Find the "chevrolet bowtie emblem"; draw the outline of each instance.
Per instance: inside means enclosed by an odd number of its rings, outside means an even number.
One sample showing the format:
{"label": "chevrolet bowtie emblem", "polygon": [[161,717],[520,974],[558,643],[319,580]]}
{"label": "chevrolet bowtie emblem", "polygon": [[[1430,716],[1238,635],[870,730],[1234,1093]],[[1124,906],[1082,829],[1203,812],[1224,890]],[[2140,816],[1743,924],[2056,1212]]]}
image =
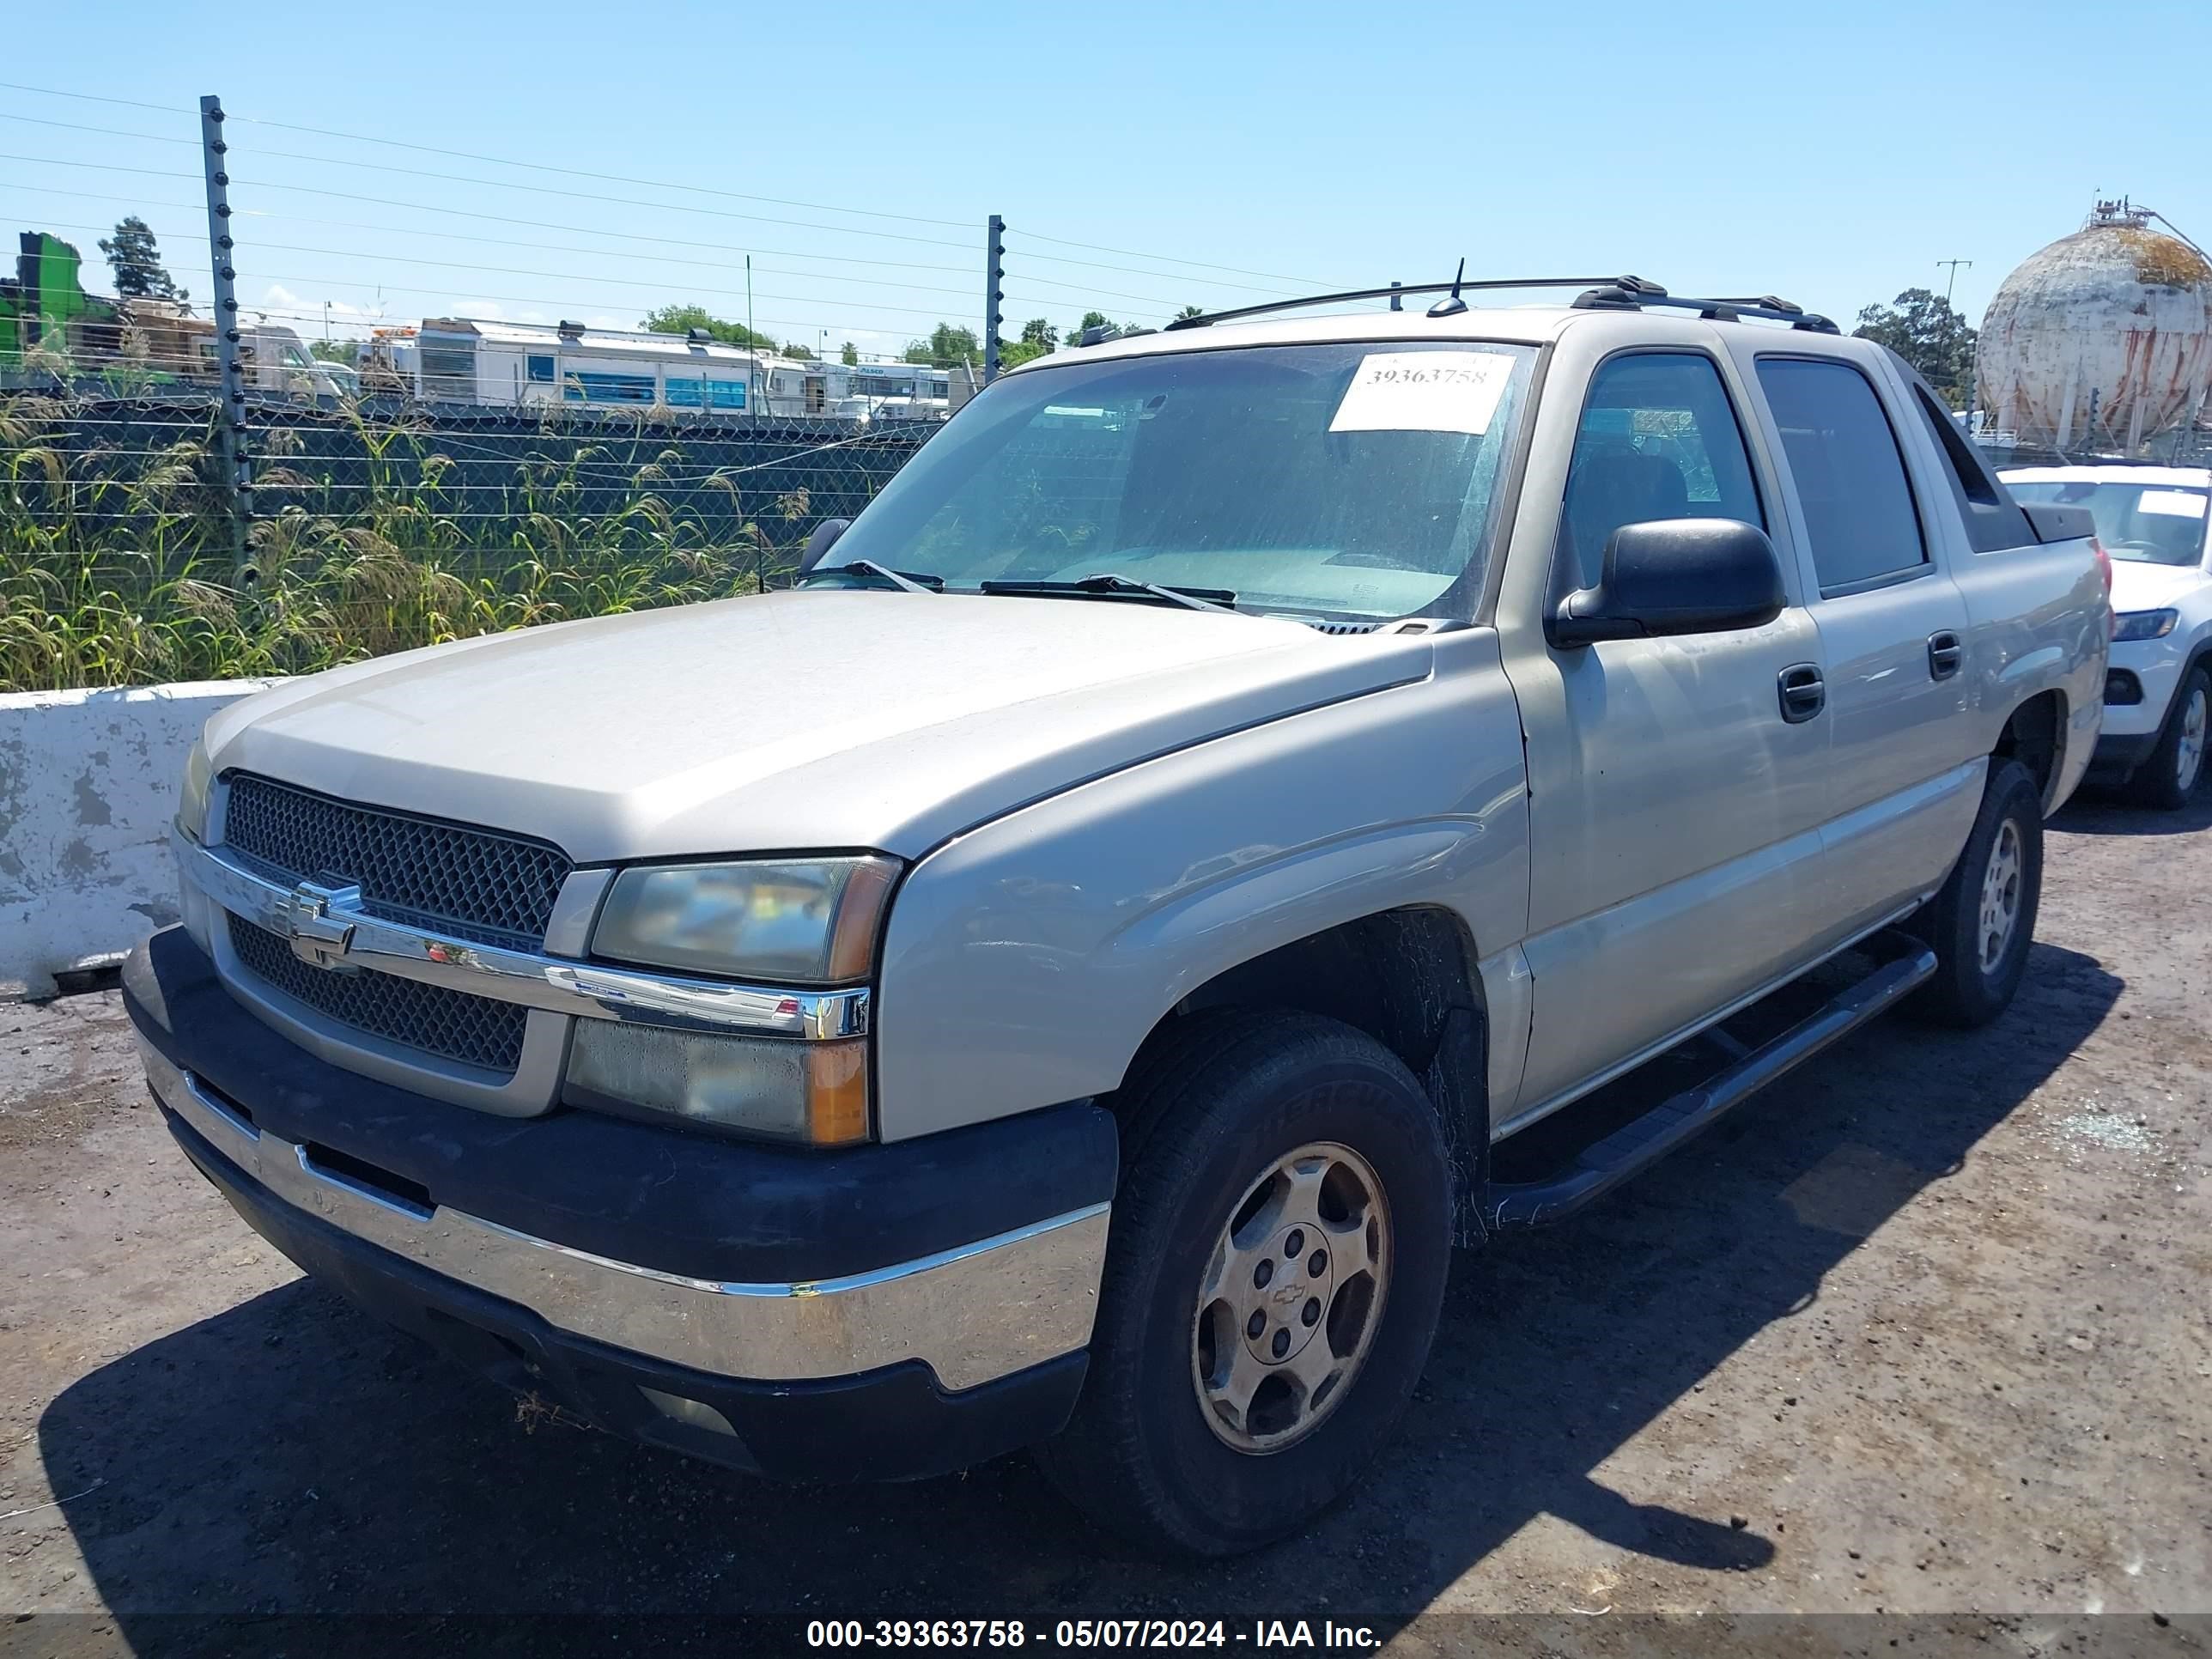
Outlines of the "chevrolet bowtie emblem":
{"label": "chevrolet bowtie emblem", "polygon": [[358,971],[344,960],[354,931],[354,923],[331,915],[332,906],[349,910],[359,903],[358,886],[333,887],[303,882],[276,903],[272,917],[276,930],[289,939],[295,956],[308,965],[328,971]]}

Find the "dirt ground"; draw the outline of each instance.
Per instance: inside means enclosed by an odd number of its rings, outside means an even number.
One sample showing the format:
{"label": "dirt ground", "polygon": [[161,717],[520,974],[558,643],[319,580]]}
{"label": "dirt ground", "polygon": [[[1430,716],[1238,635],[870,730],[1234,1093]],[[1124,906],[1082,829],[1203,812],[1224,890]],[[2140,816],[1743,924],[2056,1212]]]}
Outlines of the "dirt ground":
{"label": "dirt ground", "polygon": [[[1821,1651],[1883,1650],[1945,1630],[1986,1652],[2212,1650],[2212,794],[2176,817],[2092,801],[2053,823],[2040,939],[2018,1006],[1991,1030],[1963,1037],[1891,1019],[1850,1039],[1583,1217],[1462,1259],[1430,1372],[1403,1432],[1362,1491],[1301,1538],[1230,1565],[1171,1570],[1132,1557],[1087,1529],[1018,1457],[938,1482],[890,1488],[776,1488],[518,1412],[513,1400],[418,1352],[294,1272],[187,1168],[146,1102],[115,993],[0,1008],[0,1651],[228,1651],[240,1630],[291,1631],[296,1652],[329,1651],[314,1626],[196,1625],[193,1619],[324,1613],[441,1614],[447,1646],[480,1614],[538,1654],[604,1613],[672,1615],[708,1630],[736,1615],[1230,1618],[1357,1621],[1404,1651],[1448,1650],[1508,1632],[1559,1650],[1612,1651],[1646,1613],[1747,1615],[1759,1647],[1823,1629]],[[1891,1616],[1760,1626],[1765,1613],[1875,1614]]]}

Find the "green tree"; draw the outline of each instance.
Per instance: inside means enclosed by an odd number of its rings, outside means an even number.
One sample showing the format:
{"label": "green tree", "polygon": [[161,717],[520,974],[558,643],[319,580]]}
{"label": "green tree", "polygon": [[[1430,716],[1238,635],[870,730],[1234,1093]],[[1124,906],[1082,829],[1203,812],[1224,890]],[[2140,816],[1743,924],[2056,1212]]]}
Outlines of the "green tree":
{"label": "green tree", "polygon": [[656,308],[641,319],[640,326],[647,331],[683,335],[694,329],[702,329],[715,341],[736,346],[775,350],[776,343],[771,337],[751,331],[740,324],[715,317],[697,304],[672,304]]}
{"label": "green tree", "polygon": [[811,349],[796,343],[787,343],[781,349],[784,356],[797,361],[812,361],[816,354]]}
{"label": "green tree", "polygon": [[185,290],[178,287],[161,261],[155,236],[143,219],[132,214],[117,222],[112,238],[103,239],[97,244],[112,268],[117,294],[122,298],[150,298],[182,302],[189,297]]}
{"label": "green tree", "polygon": [[1000,362],[1002,368],[1011,368],[1055,350],[1059,343],[1058,331],[1047,318],[1035,318],[1025,323],[1018,339],[1001,342]]}
{"label": "green tree", "polygon": [[902,358],[906,362],[949,368],[963,362],[981,362],[981,347],[974,331],[940,321],[928,339],[911,341]]}
{"label": "green tree", "polygon": [[1954,406],[1962,405],[1969,392],[1977,333],[1946,299],[1923,287],[1900,292],[1892,306],[1873,305],[1862,309],[1853,335],[1889,346],[1921,374],[1936,392]]}
{"label": "green tree", "polygon": [[856,346],[853,342],[848,341],[842,343],[841,350],[841,361],[846,366],[850,367],[858,366],[860,360],[860,355]]}
{"label": "green tree", "polygon": [[1176,313],[1174,320],[1183,320],[1204,315],[1206,312],[1202,307],[1196,305],[1187,305]]}
{"label": "green tree", "polygon": [[350,366],[356,363],[359,348],[356,342],[334,340],[329,341],[316,340],[308,342],[309,355],[320,361],[337,362]]}

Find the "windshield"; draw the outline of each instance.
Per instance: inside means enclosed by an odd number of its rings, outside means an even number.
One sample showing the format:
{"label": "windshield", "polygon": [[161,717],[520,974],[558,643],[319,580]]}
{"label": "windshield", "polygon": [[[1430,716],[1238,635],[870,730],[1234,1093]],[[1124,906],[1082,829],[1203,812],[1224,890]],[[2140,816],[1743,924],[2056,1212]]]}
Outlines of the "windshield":
{"label": "windshield", "polygon": [[1401,617],[1433,605],[1465,573],[1479,582],[1487,554],[1503,463],[1521,416],[1534,349],[1512,346],[1391,342],[1194,351],[1030,370],[1003,380],[976,398],[906,465],[835,546],[823,569],[860,560],[943,579],[946,591],[974,590],[984,580],[1072,581],[1107,572],[1155,585],[1233,592],[1240,610],[1282,610],[1356,618]]}
{"label": "windshield", "polygon": [[2209,493],[2204,489],[2128,483],[2063,481],[2007,482],[2013,496],[2022,502],[2085,506],[2092,515],[2099,541],[2113,559],[2179,566],[2195,565],[2205,551]]}

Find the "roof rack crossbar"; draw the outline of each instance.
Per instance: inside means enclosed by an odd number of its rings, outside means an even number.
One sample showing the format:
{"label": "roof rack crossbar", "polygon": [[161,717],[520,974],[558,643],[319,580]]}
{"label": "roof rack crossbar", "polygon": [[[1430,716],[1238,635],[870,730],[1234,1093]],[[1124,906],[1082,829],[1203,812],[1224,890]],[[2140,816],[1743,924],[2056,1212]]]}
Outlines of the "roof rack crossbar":
{"label": "roof rack crossbar", "polygon": [[1399,285],[1279,300],[1176,319],[1164,325],[1169,331],[1208,325],[1214,323],[1328,304],[1429,294],[1449,294],[1469,289],[1503,290],[1517,289],[1611,287],[1623,292],[1663,298],[1665,289],[1633,276],[1626,276],[1541,277],[1451,281],[1415,285]]}
{"label": "roof rack crossbar", "polygon": [[1833,320],[1771,295],[1754,298],[1703,298],[1665,294],[1632,293],[1616,285],[1595,288],[1577,297],[1572,305],[1577,309],[1636,309],[1646,307],[1664,307],[1692,310],[1707,320],[1737,321],[1747,317],[1787,323],[1798,331],[1839,335],[1840,331]]}

